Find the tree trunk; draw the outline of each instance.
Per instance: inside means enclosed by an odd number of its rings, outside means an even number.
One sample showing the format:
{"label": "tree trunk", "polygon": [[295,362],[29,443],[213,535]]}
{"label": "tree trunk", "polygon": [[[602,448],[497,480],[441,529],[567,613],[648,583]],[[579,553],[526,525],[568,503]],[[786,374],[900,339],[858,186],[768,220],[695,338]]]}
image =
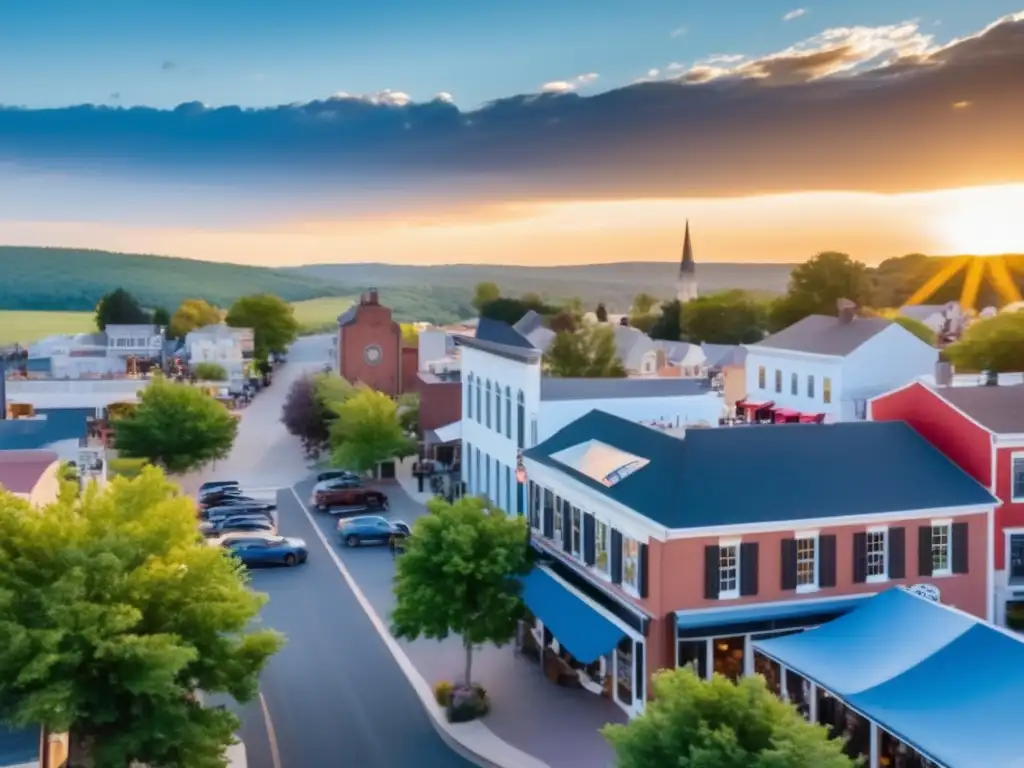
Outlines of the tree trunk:
{"label": "tree trunk", "polygon": [[473,655],[473,645],[468,639],[464,639],[464,646],[466,655],[465,659],[464,680],[466,686],[470,686],[471,684],[472,663]]}

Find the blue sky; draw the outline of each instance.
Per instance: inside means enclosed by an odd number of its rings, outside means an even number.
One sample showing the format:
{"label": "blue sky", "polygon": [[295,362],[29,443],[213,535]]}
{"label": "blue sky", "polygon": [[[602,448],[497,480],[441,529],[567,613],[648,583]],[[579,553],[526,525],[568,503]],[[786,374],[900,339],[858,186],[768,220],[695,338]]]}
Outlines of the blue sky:
{"label": "blue sky", "polygon": [[[651,69],[691,64],[716,54],[761,55],[777,51],[828,28],[893,24],[914,18],[923,30],[946,40],[976,31],[998,17],[1021,9],[1022,0],[822,0],[817,4],[756,0],[705,2],[656,0],[517,0],[508,3],[483,0],[379,0],[373,3],[338,0],[180,0],[170,3],[133,0],[35,0],[0,3],[0,104],[40,107],[87,103],[166,107],[189,101],[256,106],[308,101],[340,92],[362,94],[391,89],[424,101],[439,92],[450,92],[464,110],[495,98],[536,91],[544,84],[596,72],[599,77],[579,91],[584,94],[630,84]],[[804,14],[787,22],[782,17],[802,7]]]}

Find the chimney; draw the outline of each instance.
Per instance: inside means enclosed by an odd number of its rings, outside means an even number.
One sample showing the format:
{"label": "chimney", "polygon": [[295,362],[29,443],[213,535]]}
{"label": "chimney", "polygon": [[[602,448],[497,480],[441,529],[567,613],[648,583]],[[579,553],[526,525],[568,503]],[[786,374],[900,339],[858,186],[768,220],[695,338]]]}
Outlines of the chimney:
{"label": "chimney", "polygon": [[370,288],[364,295],[363,303],[369,305],[378,305],[378,288]]}
{"label": "chimney", "polygon": [[934,375],[936,386],[941,387],[948,387],[952,386],[954,373],[952,364],[946,361],[941,360],[935,364],[935,371]]}
{"label": "chimney", "polygon": [[856,316],[857,306],[854,302],[844,298],[840,298],[837,302],[837,314],[840,324],[845,325],[851,323]]}

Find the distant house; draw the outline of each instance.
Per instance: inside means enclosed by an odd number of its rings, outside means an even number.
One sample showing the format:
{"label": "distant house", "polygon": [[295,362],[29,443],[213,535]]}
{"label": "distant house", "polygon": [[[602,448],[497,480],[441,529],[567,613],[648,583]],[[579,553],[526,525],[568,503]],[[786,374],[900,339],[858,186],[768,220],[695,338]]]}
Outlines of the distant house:
{"label": "distant house", "polygon": [[862,420],[866,417],[866,404],[870,398],[932,373],[938,360],[938,350],[890,320],[876,317],[859,317],[852,303],[840,301],[839,316],[811,315],[755,344],[746,345],[746,400],[741,404],[748,412],[793,415],[817,415],[827,422]]}
{"label": "distant house", "polygon": [[922,323],[938,336],[957,338],[964,330],[967,318],[958,301],[953,301],[940,305],[911,305],[902,307],[899,312],[901,316],[916,320]]}
{"label": "distant house", "polygon": [[730,408],[734,408],[736,403],[746,398],[747,394],[746,383],[746,365],[747,349],[740,345],[701,344],[706,360],[705,364],[707,376],[720,377],[721,388],[726,405]]}
{"label": "distant house", "polygon": [[24,499],[36,506],[44,506],[57,500],[60,488],[59,473],[60,462],[57,454],[51,451],[39,450],[0,450],[0,487],[16,496]]}
{"label": "distant house", "polygon": [[185,338],[184,349],[189,365],[194,366],[200,363],[212,363],[223,366],[230,379],[244,378],[249,375],[249,364],[252,358],[252,330],[235,328],[222,324],[212,324],[189,332]]}
{"label": "distant house", "polygon": [[541,315],[534,310],[530,310],[512,327],[527,339],[532,345],[543,353],[547,350],[557,333],[543,325]]}
{"label": "distant house", "polygon": [[687,342],[658,340],[654,342],[656,349],[664,353],[664,358],[658,372],[659,376],[675,376],[691,378],[703,378],[708,374],[706,352],[701,345],[693,344]]}
{"label": "distant house", "polygon": [[658,375],[659,350],[658,346],[649,336],[638,329],[617,324],[614,328],[616,355],[630,376],[654,376]]}
{"label": "distant house", "polygon": [[109,355],[113,357],[134,357],[142,359],[160,359],[164,339],[164,335],[160,327],[155,325],[141,324],[139,325],[107,325],[104,334],[97,334],[105,337]]}

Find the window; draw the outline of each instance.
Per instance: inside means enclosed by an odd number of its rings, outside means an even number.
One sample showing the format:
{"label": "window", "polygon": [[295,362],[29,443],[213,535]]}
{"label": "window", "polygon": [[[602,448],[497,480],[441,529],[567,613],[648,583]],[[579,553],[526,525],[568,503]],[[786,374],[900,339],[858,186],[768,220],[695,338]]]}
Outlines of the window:
{"label": "window", "polygon": [[491,381],[487,379],[485,394],[485,426],[490,429],[491,425],[491,410],[492,406],[491,399],[492,392]]}
{"label": "window", "polygon": [[775,393],[782,393],[783,379],[783,374],[781,370],[777,369],[775,371]]}
{"label": "window", "polygon": [[473,400],[474,394],[474,376],[470,373],[467,386],[467,418],[472,419],[474,418]]}
{"label": "window", "polygon": [[577,507],[573,506],[571,509],[571,523],[572,527],[571,536],[572,534],[571,545],[572,555],[578,558],[582,557],[582,515],[581,510]]}
{"label": "window", "polygon": [[495,431],[500,435],[502,431],[502,412],[501,387],[496,384],[494,392],[495,408]]}
{"label": "window", "polygon": [[931,533],[932,575],[943,575],[951,573],[950,547],[951,543],[951,522],[932,523]]}
{"label": "window", "polygon": [[1011,480],[1012,484],[1012,501],[1017,502],[1024,501],[1024,453],[1016,453],[1012,455],[1012,476]]}
{"label": "window", "polygon": [[832,391],[831,384],[831,379],[828,377],[824,377],[823,380],[822,390],[823,394],[823,402],[827,404],[831,403],[831,395]]}
{"label": "window", "polygon": [[866,550],[867,554],[866,573],[868,578],[878,581],[887,579],[886,556],[886,529],[877,529],[867,531],[866,538]]}
{"label": "window", "polygon": [[807,380],[807,397],[813,399],[815,396],[815,386],[814,379],[813,375],[808,375]]}
{"label": "window", "polygon": [[734,542],[729,544],[721,544],[719,550],[719,599],[735,598],[739,596],[739,544]]}
{"label": "window", "polygon": [[553,493],[548,489],[543,490],[543,514],[541,528],[546,527],[545,521],[550,514],[553,520],[562,517],[560,509],[554,507],[554,498]]}
{"label": "window", "polygon": [[531,447],[536,445],[538,442],[538,428],[536,416],[531,419]]}
{"label": "window", "polygon": [[475,394],[475,401],[476,421],[479,423],[482,419],[482,405],[481,401],[482,397],[482,381],[478,378],[476,379]]}
{"label": "window", "polygon": [[506,497],[506,511],[511,514],[514,511],[513,506],[514,483],[512,477],[512,472],[511,467],[506,466],[506,488],[507,492]]}
{"label": "window", "polygon": [[791,376],[791,395],[797,396],[799,391],[799,379],[797,373],[793,373]]}
{"label": "window", "polygon": [[541,531],[542,527],[541,498],[541,487],[531,482],[530,486],[529,511],[530,527],[537,531]]}
{"label": "window", "polygon": [[525,404],[523,391],[519,389],[517,399],[517,445],[519,449],[525,448],[524,439],[525,441]]}
{"label": "window", "polygon": [[483,483],[481,472],[481,453],[478,447],[475,456],[475,469],[474,473],[476,481],[476,485],[473,491],[476,496],[482,493]]}
{"label": "window", "polygon": [[474,484],[473,461],[473,454],[474,450],[471,443],[466,443],[466,451],[468,459],[466,463],[466,484],[470,494],[473,493]]}
{"label": "window", "polygon": [[553,539],[560,547],[562,543],[564,534],[563,529],[563,516],[560,512],[555,514],[553,520]]}
{"label": "window", "polygon": [[808,534],[802,535],[798,534],[796,540],[796,552],[797,586],[798,591],[812,591],[818,589],[817,546],[818,540],[816,534]]}
{"label": "window", "polygon": [[639,566],[639,546],[636,540],[623,536],[622,539],[622,584],[634,590],[638,590]]}
{"label": "window", "polygon": [[609,575],[609,551],[608,553],[610,531],[609,527],[601,521],[595,520],[595,567],[605,575]]}
{"label": "window", "polygon": [[758,366],[758,388],[762,390],[766,388],[766,370],[764,366]]}
{"label": "window", "polygon": [[1011,534],[1009,545],[1009,554],[1008,575],[1010,584],[1019,584],[1024,583],[1024,534]]}
{"label": "window", "polygon": [[511,439],[512,435],[512,408],[511,391],[509,387],[505,387],[505,398],[506,416],[505,421],[506,437]]}

